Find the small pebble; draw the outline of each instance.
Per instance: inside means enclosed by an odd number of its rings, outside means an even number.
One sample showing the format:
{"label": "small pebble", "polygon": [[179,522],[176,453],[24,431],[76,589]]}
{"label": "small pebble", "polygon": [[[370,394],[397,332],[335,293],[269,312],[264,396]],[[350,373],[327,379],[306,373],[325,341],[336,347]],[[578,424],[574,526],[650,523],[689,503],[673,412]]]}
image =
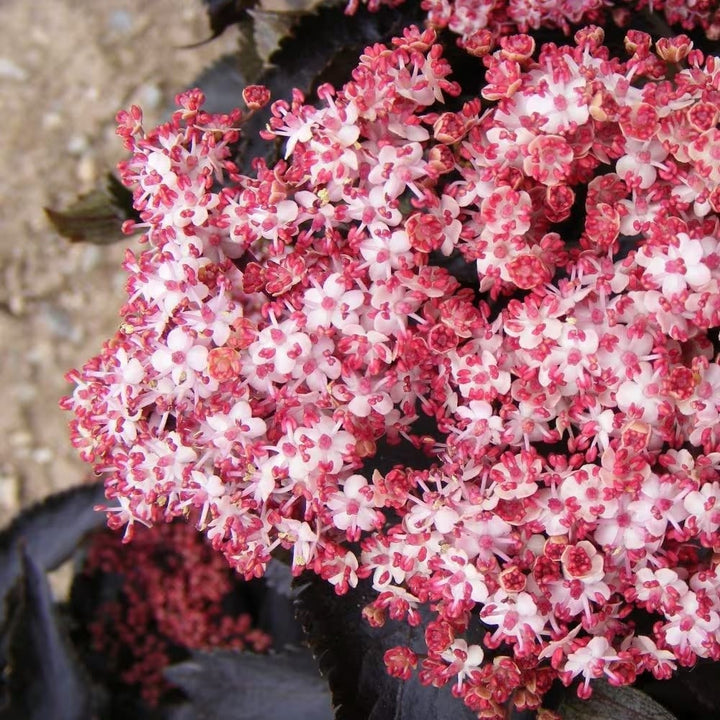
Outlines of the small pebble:
{"label": "small pebble", "polygon": [[97,267],[103,256],[103,254],[99,246],[91,244],[85,244],[83,248],[80,260],[80,269],[84,272],[88,272]]}
{"label": "small pebble", "polygon": [[15,476],[9,475],[2,475],[0,478],[0,508],[4,510],[15,510],[19,504],[18,491],[18,480]]}
{"label": "small pebble", "polygon": [[154,84],[145,84],[140,87],[138,91],[142,106],[147,109],[157,109],[161,103],[162,97],[162,93],[159,87]]}
{"label": "small pebble", "polygon": [[53,336],[76,342],[82,338],[83,333],[80,327],[74,323],[69,313],[64,308],[54,305],[44,303],[40,310],[40,315],[45,325]]}
{"label": "small pebble", "polygon": [[63,125],[63,121],[62,117],[60,113],[54,112],[48,112],[43,115],[42,120],[42,124],[45,129],[55,129]]}
{"label": "small pebble", "polygon": [[27,447],[31,444],[32,440],[32,436],[29,432],[22,430],[10,434],[9,439],[11,445],[16,448],[23,448]]}
{"label": "small pebble", "polygon": [[28,79],[28,73],[21,67],[8,58],[0,57],[0,78],[4,78],[21,81],[24,81]]}
{"label": "small pebble", "polygon": [[85,153],[80,159],[76,168],[77,179],[85,186],[91,185],[95,182],[97,175],[95,159],[93,155],[89,153]]}
{"label": "small pebble", "polygon": [[33,384],[24,382],[20,382],[13,387],[13,395],[21,404],[28,404],[36,400],[38,395],[37,386]]}
{"label": "small pebble", "polygon": [[53,457],[53,453],[49,448],[45,447],[41,447],[34,449],[31,455],[32,460],[39,464],[48,464],[52,461]]}
{"label": "small pebble", "polygon": [[109,28],[113,31],[124,34],[129,33],[133,27],[133,20],[132,16],[127,10],[117,9],[110,13],[108,21]]}
{"label": "small pebble", "polygon": [[66,147],[69,154],[79,156],[88,149],[88,138],[82,134],[74,134],[69,139]]}

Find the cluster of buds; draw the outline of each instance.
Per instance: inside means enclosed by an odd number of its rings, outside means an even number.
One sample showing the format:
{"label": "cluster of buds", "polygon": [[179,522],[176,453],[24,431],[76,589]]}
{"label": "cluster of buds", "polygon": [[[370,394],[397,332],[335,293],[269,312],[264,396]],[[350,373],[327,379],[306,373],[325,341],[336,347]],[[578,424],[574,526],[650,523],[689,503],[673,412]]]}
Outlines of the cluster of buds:
{"label": "cluster of buds", "polygon": [[[720,315],[720,64],[682,36],[657,42],[635,30],[626,35],[627,60],[612,57],[598,26],[578,31],[573,45],[537,47],[527,34],[500,38],[499,49],[486,56],[482,98],[462,95],[432,30],[408,29],[390,45],[369,47],[344,88],[320,87],[320,107],[306,105],[301,95],[274,104],[266,138],[285,140],[285,159],[271,167],[256,159],[252,176],[241,175],[230,159],[242,114],[206,115],[199,92],[184,93],[172,121],[146,133],[138,108],[119,115],[120,131],[133,155],[120,169],[144,221],[146,250],[127,257],[128,298],[119,332],[82,370],[68,374],[76,389],[63,405],[74,413],[73,440],[83,456],[106,475],[113,525],[151,524],[189,514],[233,567],[249,578],[262,575],[274,550],[290,550],[293,574],[311,570],[343,592],[368,577],[378,596],[364,611],[369,622],[381,625],[387,617],[418,624],[421,606],[432,611],[423,658],[402,647],[385,656],[392,674],[447,685],[482,717],[502,717],[504,702],[535,708],[555,678],[588,696],[594,677],[628,685],[643,671],[662,678],[700,658],[720,659],[720,370],[715,354]],[[372,468],[380,444],[406,443],[407,461],[384,474]],[[468,623],[477,618],[488,629],[481,644],[469,642]],[[252,111],[267,94],[255,86],[244,93]],[[655,621],[635,629],[637,612]],[[459,109],[442,112],[449,98]]]}
{"label": "cluster of buds", "polygon": [[129,546],[123,545],[115,532],[100,533],[93,538],[83,569],[83,578],[90,581],[99,573],[121,578],[115,597],[100,602],[94,613],[96,619],[89,624],[91,648],[106,660],[106,672],[111,672],[119,683],[138,689],[144,700],[151,705],[157,704],[171,688],[162,672],[172,663],[185,658],[188,650],[228,648],[265,652],[269,647],[272,639],[265,633],[253,627],[249,613],[229,614],[225,610],[238,586],[238,581],[221,556],[212,550],[202,536],[188,524],[176,522],[141,530]]}

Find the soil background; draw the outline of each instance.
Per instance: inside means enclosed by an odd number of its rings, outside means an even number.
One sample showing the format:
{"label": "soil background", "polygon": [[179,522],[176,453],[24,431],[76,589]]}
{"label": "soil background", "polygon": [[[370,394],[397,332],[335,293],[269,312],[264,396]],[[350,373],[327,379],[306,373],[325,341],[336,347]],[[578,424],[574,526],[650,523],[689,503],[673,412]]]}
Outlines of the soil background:
{"label": "soil background", "polygon": [[71,389],[63,377],[70,368],[81,366],[117,328],[125,276],[120,264],[131,241],[105,246],[72,243],[58,236],[48,223],[42,207],[62,208],[79,194],[92,190],[125,153],[115,132],[115,112],[134,103],[142,106],[148,128],[169,114],[175,93],[192,86],[193,80],[216,59],[236,49],[237,35],[231,32],[198,47],[187,48],[211,36],[206,16],[199,0],[0,0],[0,198],[0,526],[5,524],[20,509],[59,489],[87,481],[91,470],[77,458],[69,440],[67,415],[58,407],[58,400]]}

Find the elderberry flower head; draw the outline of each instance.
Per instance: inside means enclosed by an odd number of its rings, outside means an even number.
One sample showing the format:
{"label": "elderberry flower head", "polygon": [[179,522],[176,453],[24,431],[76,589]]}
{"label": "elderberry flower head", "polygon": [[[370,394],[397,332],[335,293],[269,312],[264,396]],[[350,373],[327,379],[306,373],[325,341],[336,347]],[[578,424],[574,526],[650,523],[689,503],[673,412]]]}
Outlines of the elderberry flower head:
{"label": "elderberry flower head", "polygon": [[[368,577],[378,595],[364,614],[377,625],[387,617],[419,623],[421,607],[432,608],[424,657],[402,648],[385,654],[390,672],[407,678],[417,664],[422,683],[448,684],[482,717],[498,717],[510,696],[536,708],[555,677],[587,696],[591,679],[603,676],[624,685],[646,670],[660,678],[701,658],[720,658],[720,374],[715,345],[720,318],[720,175],[717,170],[718,64],[681,36],[652,48],[649,35],[628,33],[629,60],[610,56],[599,27],[587,27],[568,46],[543,45],[537,54],[528,35],[511,36],[486,58],[481,98],[464,94],[452,112],[442,104],[461,93],[432,30],[408,29],[389,46],[369,47],[343,89],[321,88],[318,108],[305,103],[301,95],[274,104],[266,138],[286,138],[286,159],[243,176],[229,160],[241,115],[206,115],[199,92],[186,93],[170,122],[146,133],[138,108],[119,115],[120,131],[133,155],[121,167],[146,227],[146,249],[126,259],[129,297],[119,331],[82,370],[70,373],[73,440],[84,458],[106,473],[113,525],[151,524],[189,513],[234,567],[249,578],[262,575],[274,549],[291,550],[294,575],[310,569],[343,592]],[[373,469],[379,446],[404,443],[407,460],[384,473]],[[488,628],[482,646],[463,636],[473,616]],[[652,613],[655,623],[640,632],[629,618],[631,612]]]}

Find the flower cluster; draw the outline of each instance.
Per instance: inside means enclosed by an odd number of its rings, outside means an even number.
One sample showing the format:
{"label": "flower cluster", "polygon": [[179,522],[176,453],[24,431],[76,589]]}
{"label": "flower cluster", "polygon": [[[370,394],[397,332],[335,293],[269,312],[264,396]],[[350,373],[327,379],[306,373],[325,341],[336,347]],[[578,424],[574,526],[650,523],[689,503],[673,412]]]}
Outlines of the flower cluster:
{"label": "flower cluster", "polygon": [[107,660],[106,672],[111,673],[123,684],[138,687],[143,698],[155,705],[171,687],[162,672],[172,662],[183,659],[189,649],[232,648],[264,652],[272,642],[266,633],[252,627],[252,618],[248,613],[231,614],[225,611],[237,581],[221,556],[214,552],[195,529],[186,524],[177,522],[141,530],[130,546],[123,546],[116,532],[104,532],[94,536],[85,562],[81,582],[91,583],[99,573],[121,578],[116,595],[111,599],[105,597],[95,610],[95,620],[89,626],[91,648]]}
{"label": "flower cluster", "polygon": [[[108,477],[112,524],[152,523],[189,513],[231,564],[247,577],[261,576],[274,549],[291,550],[294,574],[311,569],[342,592],[368,577],[378,595],[364,613],[376,625],[388,617],[418,624],[422,605],[433,610],[422,659],[406,647],[387,652],[390,672],[407,678],[418,665],[422,683],[447,684],[481,717],[502,716],[502,703],[536,708],[555,677],[587,696],[594,677],[628,685],[643,671],[662,678],[700,658],[720,659],[720,370],[715,354],[720,315],[720,65],[682,37],[657,41],[635,30],[626,34],[627,61],[612,57],[597,26],[577,33],[574,44],[539,48],[527,34],[503,37],[498,50],[486,56],[481,98],[462,94],[432,30],[409,29],[390,46],[368,47],[345,88],[320,87],[320,107],[305,104],[301,95],[275,103],[265,136],[285,142],[285,159],[271,167],[256,159],[253,176],[240,175],[230,159],[242,117],[206,115],[199,92],[184,94],[172,121],[146,133],[138,108],[120,114],[120,131],[133,155],[121,168],[146,227],[146,250],[127,257],[128,298],[119,332],[87,366],[68,375],[77,388],[63,405],[74,412],[73,440],[83,456]],[[412,449],[404,463],[385,473],[372,469],[379,446],[403,442]],[[472,617],[488,628],[482,644],[468,641]],[[251,111],[268,99],[261,87],[244,92]]]}
{"label": "flower cluster", "polygon": [[[438,30],[446,28],[458,36],[458,44],[472,54],[484,55],[491,49],[497,39],[512,32],[524,33],[542,28],[559,28],[568,35],[572,26],[591,23],[601,25],[612,21],[622,27],[629,26],[632,14],[645,9],[657,13],[662,13],[669,24],[678,25],[685,30],[701,28],[712,41],[720,38],[720,7],[715,0],[577,0],[422,0],[421,4],[429,24]],[[402,4],[406,0],[349,0],[346,11],[350,14],[354,13],[362,1],[371,10],[376,10],[385,5],[392,7]]]}

